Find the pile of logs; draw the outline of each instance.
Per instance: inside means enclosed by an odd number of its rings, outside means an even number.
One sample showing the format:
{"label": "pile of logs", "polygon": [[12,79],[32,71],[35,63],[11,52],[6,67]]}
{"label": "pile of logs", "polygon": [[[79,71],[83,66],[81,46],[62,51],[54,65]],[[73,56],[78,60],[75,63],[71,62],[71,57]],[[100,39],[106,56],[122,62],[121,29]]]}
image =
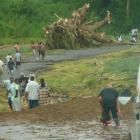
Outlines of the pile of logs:
{"label": "pile of logs", "polygon": [[105,25],[108,24],[110,24],[112,19],[111,16],[111,14],[108,10],[106,16],[103,20],[97,22],[93,21],[87,21],[87,14],[89,10],[90,6],[89,4],[85,4],[85,5],[72,13],[72,18],[68,19],[65,19],[61,18],[57,15],[55,16],[59,19],[57,21],[47,26],[43,29],[45,32],[45,43],[48,48],[53,49],[73,49],[81,47],[92,47],[92,46],[101,44],[106,43],[112,43],[113,41],[112,39],[107,36],[104,32],[98,32],[98,28],[99,29]]}

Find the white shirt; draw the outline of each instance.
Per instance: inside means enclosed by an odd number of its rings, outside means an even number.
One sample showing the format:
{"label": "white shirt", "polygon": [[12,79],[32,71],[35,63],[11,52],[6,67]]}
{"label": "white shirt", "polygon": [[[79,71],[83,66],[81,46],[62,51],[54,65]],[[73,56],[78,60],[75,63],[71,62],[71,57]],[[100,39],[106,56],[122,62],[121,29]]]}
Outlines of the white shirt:
{"label": "white shirt", "polygon": [[7,85],[6,86],[8,93],[8,97],[11,98],[12,96],[11,91],[10,93],[11,88],[11,84],[12,84],[10,80],[3,80],[3,83]]}
{"label": "white shirt", "polygon": [[12,83],[10,87],[11,95],[11,100],[14,100],[16,94],[16,90],[19,90],[19,86],[15,83]]}
{"label": "white shirt", "polygon": [[7,55],[6,58],[6,60],[7,64],[10,60],[11,57],[12,59],[12,56],[11,55]]}
{"label": "white shirt", "polygon": [[22,61],[21,60],[21,55],[18,51],[15,55],[15,60],[18,62]]}
{"label": "white shirt", "polygon": [[38,100],[39,91],[39,87],[38,83],[34,81],[30,81],[27,85],[25,91],[28,92],[28,100]]}
{"label": "white shirt", "polygon": [[122,36],[119,36],[118,38],[118,42],[121,43],[122,41]]}
{"label": "white shirt", "polygon": [[[19,94],[19,85],[15,83],[13,83],[11,84],[11,101],[12,101],[12,107],[13,107],[13,111],[21,111],[22,110],[22,104],[21,104],[20,94]],[[17,96],[16,96],[16,93],[18,91]],[[16,97],[15,96],[16,96]]]}
{"label": "white shirt", "polygon": [[3,64],[4,64],[2,60],[0,60],[0,68],[3,72]]}
{"label": "white shirt", "polygon": [[132,35],[138,35],[138,29],[132,29],[131,32]]}
{"label": "white shirt", "polygon": [[10,80],[3,80],[3,83],[6,84],[6,87],[8,91],[10,90],[11,82]]}
{"label": "white shirt", "polygon": [[132,41],[136,43],[136,41],[137,41],[135,37],[134,38],[133,36]]}

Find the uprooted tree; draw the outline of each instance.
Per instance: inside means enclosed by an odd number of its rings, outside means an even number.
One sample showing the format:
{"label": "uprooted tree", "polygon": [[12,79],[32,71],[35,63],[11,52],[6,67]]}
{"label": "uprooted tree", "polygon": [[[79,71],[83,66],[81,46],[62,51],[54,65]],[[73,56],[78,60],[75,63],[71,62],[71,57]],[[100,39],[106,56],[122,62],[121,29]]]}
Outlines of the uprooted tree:
{"label": "uprooted tree", "polygon": [[89,10],[89,4],[85,4],[85,5],[72,13],[72,18],[68,19],[63,19],[56,15],[56,16],[58,19],[57,21],[51,24],[44,28],[45,34],[45,42],[49,49],[59,48],[72,49],[80,47],[86,47],[106,43],[110,43],[115,42],[110,38],[104,33],[102,32],[98,32],[96,31],[105,25],[111,23],[111,14],[108,10],[106,17],[102,20],[97,22],[93,21],[90,21],[90,22],[86,20],[87,14]]}

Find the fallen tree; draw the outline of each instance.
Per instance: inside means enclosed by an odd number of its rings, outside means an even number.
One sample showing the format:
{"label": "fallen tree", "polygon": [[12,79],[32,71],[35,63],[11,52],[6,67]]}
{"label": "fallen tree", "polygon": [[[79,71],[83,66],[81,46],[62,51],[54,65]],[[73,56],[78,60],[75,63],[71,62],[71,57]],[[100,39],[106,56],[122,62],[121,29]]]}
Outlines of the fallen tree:
{"label": "fallen tree", "polygon": [[98,28],[99,29],[105,25],[108,24],[110,24],[112,19],[111,16],[111,14],[108,10],[106,16],[103,20],[97,22],[93,21],[88,22],[86,18],[90,7],[89,4],[85,4],[85,5],[72,13],[72,18],[68,19],[64,19],[60,17],[57,15],[55,16],[59,19],[57,21],[51,24],[44,28],[45,34],[45,43],[48,48],[52,49],[59,48],[72,49],[82,47],[87,47],[95,45],[99,45],[105,43],[113,43],[114,41],[110,38],[103,32],[98,32]]}

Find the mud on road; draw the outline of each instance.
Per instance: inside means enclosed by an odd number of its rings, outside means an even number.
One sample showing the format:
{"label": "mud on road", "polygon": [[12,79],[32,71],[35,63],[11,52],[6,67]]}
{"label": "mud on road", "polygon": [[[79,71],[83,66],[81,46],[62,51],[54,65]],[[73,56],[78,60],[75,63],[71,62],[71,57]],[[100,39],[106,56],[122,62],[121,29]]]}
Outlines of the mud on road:
{"label": "mud on road", "polygon": [[[122,108],[122,112],[123,116],[122,124],[120,128],[113,127],[108,129],[103,127],[99,120],[100,116],[100,109],[96,96],[91,98],[74,98],[67,102],[45,106],[34,109],[21,112],[5,113],[0,113],[0,138],[6,140],[123,140],[127,139],[128,130],[128,126],[133,115],[132,109],[132,105],[130,104]],[[71,60],[83,58],[88,57],[95,57],[98,55],[124,50],[130,48],[127,46],[120,46],[116,47],[111,47],[81,50],[74,50],[64,51],[63,53],[55,55],[47,55],[45,61],[41,62],[36,62],[34,58],[27,58],[23,61],[26,62],[22,64],[21,70],[26,74],[32,73],[34,71],[46,68],[50,62],[57,62],[65,60]],[[9,77],[6,71],[2,79],[5,79]]]}
{"label": "mud on road", "polygon": [[121,122],[121,127],[104,128],[100,121],[99,122],[100,116],[100,107],[98,102],[97,97],[93,97],[89,98],[74,98],[67,102],[50,105],[45,106],[22,112],[8,113],[0,113],[0,134],[1,138],[4,138],[8,140],[60,140],[101,140],[127,140],[128,132],[128,126],[133,115],[132,109],[132,105],[131,103],[124,107],[123,105],[122,109],[123,119]]}

